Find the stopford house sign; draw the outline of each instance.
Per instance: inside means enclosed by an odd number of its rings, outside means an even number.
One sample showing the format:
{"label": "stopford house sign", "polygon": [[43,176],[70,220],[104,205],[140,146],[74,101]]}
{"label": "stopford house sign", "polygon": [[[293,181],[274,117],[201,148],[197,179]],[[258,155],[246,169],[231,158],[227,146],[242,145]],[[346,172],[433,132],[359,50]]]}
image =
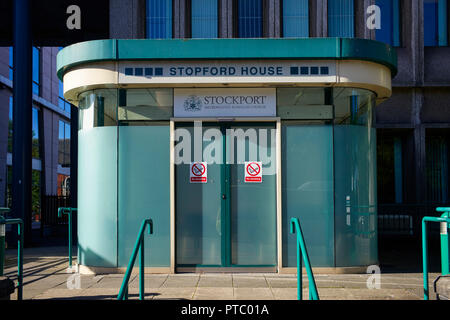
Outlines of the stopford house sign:
{"label": "stopford house sign", "polygon": [[210,88],[206,89],[174,89],[174,116],[187,118],[210,117],[267,117],[276,115],[276,92],[274,88]]}

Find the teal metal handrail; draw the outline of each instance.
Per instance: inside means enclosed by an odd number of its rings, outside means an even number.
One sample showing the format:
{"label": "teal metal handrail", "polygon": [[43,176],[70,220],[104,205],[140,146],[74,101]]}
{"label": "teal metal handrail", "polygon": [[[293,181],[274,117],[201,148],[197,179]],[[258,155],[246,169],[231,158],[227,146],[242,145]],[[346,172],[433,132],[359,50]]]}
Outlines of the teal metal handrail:
{"label": "teal metal handrail", "polygon": [[58,217],[61,218],[63,213],[68,215],[68,223],[69,233],[68,231],[69,237],[69,268],[72,268],[72,213],[73,211],[77,211],[77,208],[64,207],[60,207],[59,209],[58,207]]}
{"label": "teal metal handrail", "polygon": [[151,219],[145,219],[142,223],[138,236],[136,240],[132,255],[131,255],[121,287],[118,295],[117,300],[128,300],[128,284],[131,274],[132,270],[134,266],[138,250],[140,251],[140,263],[139,286],[139,299],[144,301],[145,293],[144,278],[145,274],[144,267],[145,256],[144,243],[144,234],[146,226],[149,225],[149,229],[148,234],[153,234],[153,223]]}
{"label": "teal metal handrail", "polygon": [[429,300],[429,290],[428,267],[428,260],[427,237],[426,222],[437,222],[441,223],[440,233],[441,255],[441,274],[446,275],[450,274],[449,246],[448,229],[450,226],[450,208],[439,207],[435,210],[438,212],[445,212],[439,217],[424,217],[422,220],[422,244],[423,266],[424,292],[424,300]]}
{"label": "teal metal handrail", "polygon": [[291,218],[290,225],[290,233],[292,234],[297,233],[297,282],[297,299],[302,301],[302,257],[305,262],[305,266],[308,278],[309,284],[309,300],[320,300],[311,266],[304,239],[299,220],[298,218]]}
{"label": "teal metal handrail", "polygon": [[[23,297],[23,246],[24,240],[23,227],[23,223],[22,219],[17,218],[11,219],[5,219],[3,215],[0,215],[0,226],[4,227],[4,225],[13,224],[18,224],[18,283],[17,287],[18,291],[17,299],[22,301]],[[1,209],[0,213],[6,212],[10,211],[3,208]],[[0,257],[3,263],[4,256]],[[3,267],[1,271],[3,275]]]}

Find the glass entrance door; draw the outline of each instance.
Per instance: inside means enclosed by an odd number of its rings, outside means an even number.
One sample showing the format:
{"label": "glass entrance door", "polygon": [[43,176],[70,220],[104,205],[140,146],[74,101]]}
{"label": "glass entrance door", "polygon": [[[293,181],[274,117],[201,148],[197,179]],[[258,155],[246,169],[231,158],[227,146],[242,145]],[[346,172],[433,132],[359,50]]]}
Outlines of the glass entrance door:
{"label": "glass entrance door", "polygon": [[[176,128],[175,136],[176,212],[176,263],[178,267],[271,267],[276,265],[276,169],[275,124],[249,123],[245,124],[211,123],[180,123]],[[197,175],[205,179],[195,179]]]}

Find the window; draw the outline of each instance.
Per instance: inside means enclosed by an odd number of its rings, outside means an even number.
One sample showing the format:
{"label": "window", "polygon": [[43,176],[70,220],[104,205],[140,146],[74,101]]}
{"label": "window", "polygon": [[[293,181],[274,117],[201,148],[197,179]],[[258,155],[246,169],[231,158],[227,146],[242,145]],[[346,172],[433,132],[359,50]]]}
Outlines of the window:
{"label": "window", "polygon": [[449,180],[448,169],[448,151],[448,137],[442,134],[434,134],[430,132],[427,132],[426,143],[426,163],[427,185],[427,197],[429,202],[447,203],[449,200],[449,193],[448,184]]}
{"label": "window", "polygon": [[172,38],[172,0],[147,0],[146,16],[147,26],[147,38],[152,39],[159,39]]}
{"label": "window", "polygon": [[41,171],[36,170],[32,170],[32,201],[31,205],[32,213],[32,217],[33,221],[38,221],[40,220],[41,212]]}
{"label": "window", "polygon": [[65,111],[70,113],[71,111],[71,105],[68,101],[64,99],[63,82],[59,80],[59,95],[58,104],[61,109]]}
{"label": "window", "polygon": [[380,8],[381,12],[381,29],[376,29],[376,40],[389,44],[396,47],[400,46],[400,0],[377,0],[376,3]]}
{"label": "window", "polygon": [[40,95],[40,48],[36,47],[33,47],[32,60],[33,65],[32,76],[32,82],[33,80],[32,87],[32,92],[37,95]]}
{"label": "window", "polygon": [[328,37],[354,37],[354,0],[328,0]]}
{"label": "window", "polygon": [[257,38],[262,37],[263,33],[263,8],[262,0],[238,0],[237,14],[238,20],[238,38]]}
{"label": "window", "polygon": [[10,96],[9,99],[9,111],[8,130],[8,146],[7,151],[10,153],[12,153],[13,145],[13,96]]}
{"label": "window", "polygon": [[70,166],[70,125],[64,121],[60,120],[59,123],[59,147],[58,162],[61,166],[66,167]]}
{"label": "window", "polygon": [[218,0],[191,0],[191,38],[218,38]]}
{"label": "window", "polygon": [[14,64],[13,47],[9,47],[9,78],[12,82],[13,80],[13,76]]}
{"label": "window", "polygon": [[309,37],[309,0],[285,0],[282,2],[283,32],[283,37],[291,37],[302,38]]}
{"label": "window", "polygon": [[40,158],[40,154],[39,133],[39,110],[33,107],[32,112],[32,157],[35,158],[39,159]]}
{"label": "window", "polygon": [[403,182],[402,137],[380,133],[377,138],[377,166],[378,170],[377,181],[379,203],[386,204],[399,203],[403,203]]}
{"label": "window", "polygon": [[65,197],[70,195],[70,176],[59,174],[58,173],[57,180],[57,195],[60,196],[65,196]]}
{"label": "window", "polygon": [[424,45],[433,47],[438,46],[448,46],[447,18],[447,0],[424,0]]}

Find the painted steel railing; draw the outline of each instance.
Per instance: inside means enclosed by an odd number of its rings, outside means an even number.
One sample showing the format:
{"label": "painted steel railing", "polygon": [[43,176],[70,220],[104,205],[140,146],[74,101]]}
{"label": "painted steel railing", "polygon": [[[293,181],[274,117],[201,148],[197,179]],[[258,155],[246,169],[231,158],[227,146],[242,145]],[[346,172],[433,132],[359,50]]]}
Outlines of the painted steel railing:
{"label": "painted steel railing", "polygon": [[68,229],[69,239],[69,268],[72,268],[72,213],[73,211],[77,211],[77,208],[64,207],[60,207],[59,209],[58,207],[58,217],[61,218],[63,213],[68,215],[68,225],[69,231]]}
{"label": "painted steel railing", "polygon": [[292,234],[297,233],[297,239],[296,243],[297,251],[297,299],[302,301],[302,257],[305,262],[305,268],[307,273],[309,284],[309,300],[320,300],[311,266],[304,239],[299,220],[298,218],[291,218],[290,225],[290,233]]}
{"label": "painted steel railing", "polygon": [[448,229],[450,225],[450,207],[441,207],[436,209],[437,212],[444,212],[440,217],[424,217],[422,220],[422,244],[423,266],[424,292],[424,300],[429,300],[428,261],[427,236],[426,222],[440,222],[440,233],[441,255],[441,274],[446,275],[450,274],[449,246]]}
{"label": "painted steel railing", "polygon": [[[5,225],[12,224],[18,224],[18,264],[17,262],[18,270],[18,282],[17,286],[18,292],[17,297],[18,301],[23,299],[23,246],[24,240],[23,227],[23,223],[22,219],[16,218],[12,219],[8,219],[4,218],[3,213],[9,212],[9,209],[5,208],[1,208],[0,213],[0,231],[4,238]],[[4,251],[4,247],[5,243],[3,238],[2,245],[0,252],[0,258],[1,262],[0,275],[3,275],[4,260],[5,258]]]}
{"label": "painted steel railing", "polygon": [[145,293],[144,278],[145,274],[144,267],[145,256],[144,243],[144,234],[147,224],[149,228],[148,234],[153,234],[153,223],[151,219],[145,219],[142,223],[138,236],[136,240],[132,255],[131,255],[121,287],[118,295],[117,300],[128,300],[128,285],[132,270],[134,266],[138,251],[140,251],[140,262],[139,285],[139,299],[144,301]]}

